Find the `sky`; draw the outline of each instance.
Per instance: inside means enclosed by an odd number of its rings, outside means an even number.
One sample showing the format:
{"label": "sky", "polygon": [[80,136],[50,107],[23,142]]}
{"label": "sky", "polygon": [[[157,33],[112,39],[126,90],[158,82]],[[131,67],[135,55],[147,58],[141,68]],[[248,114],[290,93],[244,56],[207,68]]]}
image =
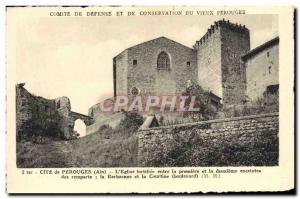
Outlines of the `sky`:
{"label": "sky", "polygon": [[[104,99],[113,96],[113,83],[112,58],[127,48],[145,41],[164,36],[190,47],[206,33],[207,29],[214,21],[222,19],[222,16],[139,16],[137,17],[74,17],[60,18],[50,17],[24,18],[18,22],[16,39],[18,44],[16,48],[17,78],[17,83],[26,82],[25,88],[35,94],[47,98],[52,99],[63,96],[66,96],[70,98],[72,110],[80,113],[87,114],[90,107]],[[250,31],[250,39],[251,49],[273,38],[278,35],[278,18],[274,15],[242,15],[238,16],[229,16],[224,19],[245,25]]]}

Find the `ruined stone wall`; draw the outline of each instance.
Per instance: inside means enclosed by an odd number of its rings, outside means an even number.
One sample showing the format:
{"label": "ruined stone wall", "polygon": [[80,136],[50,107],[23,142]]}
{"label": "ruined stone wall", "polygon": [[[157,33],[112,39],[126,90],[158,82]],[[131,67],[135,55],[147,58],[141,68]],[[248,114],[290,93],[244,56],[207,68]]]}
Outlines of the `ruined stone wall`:
{"label": "ruined stone wall", "polygon": [[138,160],[139,166],[155,167],[164,166],[267,166],[274,166],[278,165],[278,148],[279,142],[278,138],[279,126],[278,113],[270,113],[261,115],[249,116],[208,121],[186,124],[162,127],[157,127],[138,131],[138,137],[139,141],[138,148]]}
{"label": "ruined stone wall", "polygon": [[67,139],[69,139],[73,133],[74,125],[74,121],[71,115],[71,106],[70,101],[68,97],[55,98],[56,110],[59,114],[61,116],[61,120],[58,123],[59,127],[63,134],[63,137]]}
{"label": "ruined stone wall", "polygon": [[51,117],[55,112],[55,105],[54,101],[50,100],[37,96],[34,95],[28,92],[24,87],[25,84],[20,84],[16,85],[16,122],[17,136],[24,132],[24,124],[29,121],[36,112],[42,111],[44,112]]}
{"label": "ruined stone wall", "polygon": [[32,98],[31,94],[24,89],[23,86],[17,85],[16,88],[16,123],[17,135],[19,135],[22,133],[23,129],[23,124],[27,122],[31,117],[32,116],[32,112],[29,105],[30,101],[31,97]]}
{"label": "ruined stone wall", "polygon": [[265,91],[267,86],[279,84],[279,46],[278,44],[269,47],[248,59],[245,64],[247,72],[247,95],[250,100],[254,101],[259,98],[263,96],[263,92]]}
{"label": "ruined stone wall", "polygon": [[[126,94],[130,94],[131,88],[136,87],[139,89],[141,94],[148,94],[152,93],[165,94],[169,94],[182,93],[186,87],[187,80],[197,81],[197,68],[196,51],[164,37],[160,37],[160,38],[149,41],[127,49],[128,53],[127,72],[127,81],[117,82],[117,94],[120,93],[118,88],[125,88],[126,86],[118,84],[127,84],[127,90]],[[170,58],[170,70],[157,70],[157,60],[158,56],[162,51],[166,52]],[[117,71],[117,79],[125,74],[121,71]],[[117,62],[117,70],[120,65]]]}
{"label": "ruined stone wall", "polygon": [[[68,139],[72,136],[73,132],[74,123],[74,119],[71,114],[71,107],[69,98],[65,97],[61,97],[56,99],[46,99],[42,97],[33,95],[24,88],[24,84],[17,84],[16,87],[16,120],[17,136],[23,133],[30,133],[24,131],[24,124],[30,122],[33,115],[37,115],[41,112],[45,113],[57,126],[57,130],[61,132],[52,132],[58,135],[58,134],[62,133],[63,138]],[[56,116],[59,115],[59,118]]]}

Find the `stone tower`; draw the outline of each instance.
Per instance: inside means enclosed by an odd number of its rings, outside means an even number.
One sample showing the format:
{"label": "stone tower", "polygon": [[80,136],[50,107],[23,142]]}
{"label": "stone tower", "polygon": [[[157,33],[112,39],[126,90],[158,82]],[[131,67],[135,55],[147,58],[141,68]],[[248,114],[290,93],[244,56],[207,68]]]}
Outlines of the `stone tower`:
{"label": "stone tower", "polygon": [[242,55],[246,54],[250,49],[250,38],[249,31],[246,27],[239,24],[235,24],[224,20],[217,21],[209,28],[207,32],[200,40],[195,43],[194,47],[197,51],[198,79],[201,86],[205,89],[209,90],[218,96],[222,98],[223,106],[227,107],[228,105],[241,104],[245,96],[246,90],[246,80],[245,69],[241,60]]}

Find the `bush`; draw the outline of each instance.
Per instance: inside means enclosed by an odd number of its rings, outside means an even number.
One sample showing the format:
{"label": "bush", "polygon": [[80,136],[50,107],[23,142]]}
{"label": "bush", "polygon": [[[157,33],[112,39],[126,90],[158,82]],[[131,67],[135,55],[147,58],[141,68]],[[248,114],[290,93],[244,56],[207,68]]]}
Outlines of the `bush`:
{"label": "bush", "polygon": [[106,124],[102,125],[99,129],[99,131],[108,130],[106,129],[112,130],[112,127],[110,125]]}
{"label": "bush", "polygon": [[121,121],[117,129],[129,129],[127,130],[135,131],[142,125],[144,121],[142,116],[135,112],[124,112],[124,117]]}
{"label": "bush", "polygon": [[278,93],[274,94],[268,94],[265,92],[262,97],[252,102],[242,105],[236,105],[230,106],[223,110],[227,118],[228,117],[237,117],[251,115],[261,114],[265,113],[278,112],[279,110],[279,98]]}
{"label": "bush", "polygon": [[186,88],[186,91],[181,95],[190,97],[186,100],[185,108],[188,110],[191,101],[191,97],[194,96],[196,97],[194,106],[195,108],[199,108],[201,109],[197,112],[192,112],[186,111],[184,115],[186,117],[190,117],[194,119],[194,121],[200,121],[214,119],[216,118],[218,110],[217,109],[221,107],[215,108],[211,103],[211,94],[210,92],[203,89],[200,85],[196,84],[193,84]]}
{"label": "bush", "polygon": [[33,109],[34,110],[31,118],[22,125],[22,132],[18,133],[17,141],[25,140],[29,141],[28,140],[32,141],[36,143],[44,143],[45,137],[60,138],[62,137],[62,133],[60,129],[58,124],[61,119],[61,116],[56,112],[52,114],[48,114],[44,111],[35,110]]}

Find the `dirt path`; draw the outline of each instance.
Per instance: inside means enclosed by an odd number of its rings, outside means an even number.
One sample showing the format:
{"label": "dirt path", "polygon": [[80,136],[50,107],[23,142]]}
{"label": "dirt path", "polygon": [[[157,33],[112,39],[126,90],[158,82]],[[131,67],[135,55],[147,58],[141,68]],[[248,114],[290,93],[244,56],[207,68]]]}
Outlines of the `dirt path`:
{"label": "dirt path", "polygon": [[18,161],[17,162],[19,168],[59,168],[82,167],[98,167],[121,166],[132,166],[136,164],[137,146],[137,140],[132,136],[125,136],[121,134],[111,134],[108,136],[102,133],[96,133],[85,137],[73,140],[63,141],[53,141],[53,140],[43,144],[37,144],[30,142],[26,142],[18,143],[17,154]]}
{"label": "dirt path", "polygon": [[66,167],[71,167],[75,165],[74,160],[73,153],[73,149],[71,144],[66,141],[54,141],[56,142],[52,142],[49,147],[53,149],[52,157],[53,156],[61,159],[56,161],[59,163],[63,162],[65,166]]}

